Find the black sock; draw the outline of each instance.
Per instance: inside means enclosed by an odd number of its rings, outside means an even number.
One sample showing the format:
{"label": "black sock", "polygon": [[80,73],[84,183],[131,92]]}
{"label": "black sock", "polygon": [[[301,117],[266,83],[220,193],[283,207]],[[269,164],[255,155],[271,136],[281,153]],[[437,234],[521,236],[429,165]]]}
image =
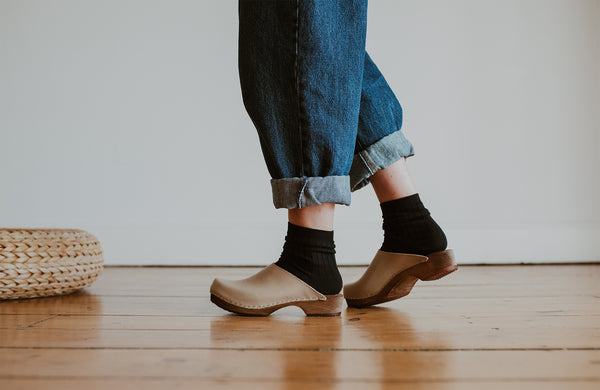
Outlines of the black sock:
{"label": "black sock", "polygon": [[279,259],[275,264],[296,276],[322,294],[327,295],[336,295],[342,290],[342,279],[336,264],[333,231],[318,230],[295,225],[288,222],[288,228],[282,253]]}
{"label": "black sock", "polygon": [[426,255],[433,252],[446,249],[447,243],[446,236],[438,224],[430,217],[430,213],[424,206],[417,193],[406,197],[381,203],[380,206],[382,210],[383,218],[384,241],[381,250],[387,252],[404,253]]}

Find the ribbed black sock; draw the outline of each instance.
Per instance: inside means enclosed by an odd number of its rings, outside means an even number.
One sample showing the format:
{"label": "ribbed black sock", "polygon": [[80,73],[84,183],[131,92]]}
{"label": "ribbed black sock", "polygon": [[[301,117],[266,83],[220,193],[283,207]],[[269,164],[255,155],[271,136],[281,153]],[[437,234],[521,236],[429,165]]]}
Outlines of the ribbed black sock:
{"label": "ribbed black sock", "polygon": [[336,264],[333,231],[317,230],[288,223],[288,228],[282,253],[279,259],[275,264],[296,276],[322,294],[327,295],[338,294],[342,288],[342,279]]}
{"label": "ribbed black sock", "polygon": [[380,250],[390,252],[426,255],[433,252],[446,249],[447,245],[446,236],[438,224],[430,217],[430,213],[424,206],[417,193],[409,196],[394,200],[384,202],[380,204],[383,216],[384,242]]}

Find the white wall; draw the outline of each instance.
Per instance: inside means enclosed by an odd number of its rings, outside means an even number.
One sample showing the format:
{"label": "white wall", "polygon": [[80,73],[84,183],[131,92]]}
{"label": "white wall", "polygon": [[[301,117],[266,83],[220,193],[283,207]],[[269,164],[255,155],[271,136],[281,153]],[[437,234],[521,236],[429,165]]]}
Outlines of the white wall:
{"label": "white wall", "polygon": [[[237,71],[237,1],[150,0],[0,0],[0,225],[14,227],[79,227],[96,234],[104,245],[106,264],[267,264],[278,257],[285,232],[286,212],[272,207],[268,177],[254,129],[242,106]],[[499,262],[600,261],[600,156],[600,0],[442,0],[416,1],[370,0],[367,49],[386,76],[405,110],[404,132],[415,144],[417,155],[408,161],[422,198],[446,232],[462,263]],[[354,194],[352,207],[338,207],[335,235],[340,264],[368,263],[381,241],[380,210],[370,186]]]}

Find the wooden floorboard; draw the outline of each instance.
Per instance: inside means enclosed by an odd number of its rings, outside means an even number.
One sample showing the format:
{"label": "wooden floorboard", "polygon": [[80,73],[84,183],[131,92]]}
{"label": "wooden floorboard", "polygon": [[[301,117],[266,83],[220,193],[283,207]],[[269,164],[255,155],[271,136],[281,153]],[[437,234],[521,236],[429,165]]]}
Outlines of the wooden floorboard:
{"label": "wooden floorboard", "polygon": [[[439,281],[418,283],[410,296],[370,309],[345,309],[339,318],[306,318],[298,308],[287,308],[265,318],[240,317],[226,313],[209,302],[208,289],[213,277],[240,278],[256,272],[256,268],[228,268],[108,267],[94,285],[78,293],[65,296],[0,302],[0,389],[119,389],[213,389],[306,389],[496,389],[510,387],[514,389],[595,389],[600,387],[600,265],[462,266],[459,271]],[[352,281],[359,277],[364,267],[343,267],[343,280]]]}
{"label": "wooden floorboard", "polygon": [[483,390],[529,389],[554,390],[597,390],[598,382],[585,380],[579,381],[572,380],[564,381],[551,380],[545,381],[523,381],[519,380],[491,381],[482,380],[453,382],[443,381],[438,382],[434,381],[390,381],[386,382],[376,381],[355,381],[351,382],[295,380],[265,380],[253,381],[249,379],[219,379],[201,378],[135,379],[136,380],[109,377],[80,379],[71,377],[59,378],[38,377],[34,379],[22,378],[3,379],[2,383],[8,389],[14,390],[29,389],[96,390],[115,389],[174,390],[196,389],[219,390],[241,389],[248,390],[277,390],[281,389],[290,390],[384,390]]}
{"label": "wooden floorboard", "polygon": [[326,381],[335,376],[336,381],[345,382],[361,381],[365,383],[381,377],[390,382],[447,381],[502,380],[506,379],[526,381],[571,380],[590,380],[598,377],[598,364],[593,362],[600,356],[597,351],[370,351],[329,351],[227,350],[121,350],[109,349],[95,350],[83,349],[73,350],[49,349],[43,350],[7,349],[0,360],[0,375],[5,376],[25,377],[31,374],[31,368],[36,367],[35,376],[54,377],[93,377],[134,378],[145,376],[156,378],[208,378],[216,381],[220,378],[262,380],[269,381],[280,378],[282,374],[293,381]]}

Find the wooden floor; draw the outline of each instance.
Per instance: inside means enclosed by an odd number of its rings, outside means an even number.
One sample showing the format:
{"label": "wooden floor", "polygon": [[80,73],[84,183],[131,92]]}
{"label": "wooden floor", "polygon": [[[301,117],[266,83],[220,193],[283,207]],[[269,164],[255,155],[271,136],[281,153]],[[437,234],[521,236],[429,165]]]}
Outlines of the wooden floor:
{"label": "wooden floor", "polygon": [[[345,309],[340,318],[305,318],[298,308],[286,308],[267,318],[253,318],[230,315],[210,303],[207,290],[213,277],[240,278],[256,272],[253,268],[108,268],[92,287],[68,296],[0,302],[0,389],[253,389],[522,389],[600,389],[600,265],[539,266],[463,266],[453,274],[437,282],[419,282],[409,297],[371,309]],[[341,268],[345,281],[354,281],[363,268]]]}

